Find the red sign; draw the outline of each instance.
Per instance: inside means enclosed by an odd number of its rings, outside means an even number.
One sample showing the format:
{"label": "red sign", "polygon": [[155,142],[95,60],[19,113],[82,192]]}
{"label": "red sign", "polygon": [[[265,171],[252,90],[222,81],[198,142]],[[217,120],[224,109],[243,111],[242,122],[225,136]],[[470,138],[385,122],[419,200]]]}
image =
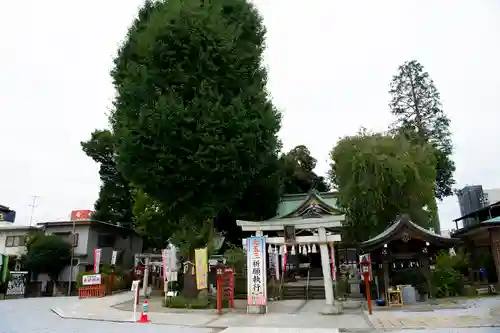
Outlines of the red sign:
{"label": "red sign", "polygon": [[234,306],[234,269],[229,268],[217,267],[217,308],[220,314],[222,310],[222,301],[224,297],[228,302],[228,307],[232,309]]}
{"label": "red sign", "polygon": [[84,220],[88,220],[91,218],[91,214],[94,212],[90,210],[75,210],[71,212],[71,221]]}
{"label": "red sign", "polygon": [[145,269],[145,266],[139,265],[141,266],[138,266],[134,267],[133,272],[134,279],[138,279],[139,280],[143,278]]}

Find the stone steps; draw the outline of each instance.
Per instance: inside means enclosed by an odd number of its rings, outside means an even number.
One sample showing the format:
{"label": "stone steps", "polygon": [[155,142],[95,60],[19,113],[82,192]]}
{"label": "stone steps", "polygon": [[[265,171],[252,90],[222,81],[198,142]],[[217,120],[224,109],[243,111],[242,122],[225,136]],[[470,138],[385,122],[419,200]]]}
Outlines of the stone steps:
{"label": "stone steps", "polygon": [[293,285],[284,285],[283,290],[283,300],[294,300],[317,299],[325,299],[325,292],[323,286],[309,286],[309,289],[305,286]]}

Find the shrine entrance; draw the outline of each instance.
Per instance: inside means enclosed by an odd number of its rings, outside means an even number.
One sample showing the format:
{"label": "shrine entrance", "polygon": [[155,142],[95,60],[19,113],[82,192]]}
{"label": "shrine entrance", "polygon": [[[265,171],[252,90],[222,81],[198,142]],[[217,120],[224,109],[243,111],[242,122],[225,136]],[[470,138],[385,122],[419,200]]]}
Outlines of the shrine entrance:
{"label": "shrine entrance", "polygon": [[360,244],[361,249],[371,258],[374,286],[372,293],[372,298],[387,299],[390,291],[400,291],[404,294],[402,288],[414,288],[405,293],[415,295],[410,298],[416,302],[418,290],[424,290],[424,285],[429,274],[429,270],[433,268],[436,255],[442,250],[448,250],[461,242],[460,239],[441,236],[430,231],[412,222],[407,215],[403,215],[384,231],[378,235]]}
{"label": "shrine entrance", "polygon": [[[325,306],[324,313],[339,313],[341,310],[335,301],[333,293],[333,283],[335,269],[334,260],[334,244],[341,241],[340,231],[344,216],[334,208],[335,193],[319,193],[315,190],[307,194],[284,196],[278,207],[278,215],[270,220],[262,221],[246,221],[238,220],[237,225],[241,227],[243,231],[250,232],[255,236],[248,239],[252,242],[261,242],[265,243],[262,257],[265,262],[265,266],[272,266],[274,271],[268,278],[280,278],[280,283],[298,278],[306,278],[305,283],[309,284],[311,277],[322,278],[325,292]],[[249,302],[247,308],[247,313],[267,313],[267,305],[252,305],[251,297],[262,297],[262,295],[254,295],[251,287],[252,281],[264,279],[267,284],[268,275],[256,277],[252,275],[252,268],[259,264],[253,259],[249,259],[247,266],[248,294]],[[263,245],[250,245],[245,238],[242,245],[251,252]],[[247,252],[247,256],[251,257],[252,253]],[[256,290],[262,290],[260,284]]]}

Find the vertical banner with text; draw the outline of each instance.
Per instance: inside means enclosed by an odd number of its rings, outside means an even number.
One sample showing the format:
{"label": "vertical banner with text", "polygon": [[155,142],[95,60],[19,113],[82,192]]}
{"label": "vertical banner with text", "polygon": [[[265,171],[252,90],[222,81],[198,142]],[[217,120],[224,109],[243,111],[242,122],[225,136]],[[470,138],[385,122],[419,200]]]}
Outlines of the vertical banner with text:
{"label": "vertical banner with text", "polygon": [[168,266],[167,268],[168,256],[168,249],[163,249],[162,252],[162,263],[163,277],[163,281],[167,281],[167,274]]}
{"label": "vertical banner with text", "polygon": [[200,249],[195,249],[195,259],[196,273],[196,277],[197,289],[199,290],[208,288],[207,279],[208,281],[208,267],[207,248]]}
{"label": "vertical banner with text", "polygon": [[276,269],[276,280],[278,280],[279,282],[280,276],[280,267],[279,252],[278,248],[276,248],[274,254],[274,261]]}
{"label": "vertical banner with text", "polygon": [[266,268],[266,255],[265,251],[266,241],[265,237],[251,237],[247,239],[247,278],[248,306],[265,306],[267,303],[267,290],[266,279],[267,275]]}
{"label": "vertical banner with text", "polygon": [[101,249],[94,248],[94,273],[97,274],[99,273],[99,269],[101,257]]}
{"label": "vertical banner with text", "polygon": [[330,245],[330,254],[331,258],[332,280],[335,281],[336,279],[336,267],[335,256],[335,252],[334,243],[333,243],[331,244]]}

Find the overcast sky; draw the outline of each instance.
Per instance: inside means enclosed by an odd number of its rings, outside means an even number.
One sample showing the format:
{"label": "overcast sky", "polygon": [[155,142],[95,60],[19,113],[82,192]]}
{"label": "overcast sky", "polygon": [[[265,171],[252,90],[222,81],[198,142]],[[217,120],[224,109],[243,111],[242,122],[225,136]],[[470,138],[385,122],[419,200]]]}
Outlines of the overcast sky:
{"label": "overcast sky", "polygon": [[[500,138],[500,0],[405,1],[255,0],[268,30],[268,47],[265,61],[269,69],[269,87],[275,103],[284,114],[283,127],[280,134],[286,150],[301,143],[307,145],[318,160],[317,170],[321,175],[328,170],[328,154],[339,137],[355,133],[361,126],[374,130],[384,130],[392,120],[388,108],[388,85],[398,66],[407,60],[415,59],[421,62],[434,80],[441,94],[443,106],[451,121],[457,168],[455,175],[458,188],[468,184],[481,184],[486,188],[500,187],[498,144]],[[94,128],[107,128],[107,115],[114,93],[109,74],[116,51],[142,0],[88,0],[84,2],[56,0],[0,1],[0,28],[2,39],[0,47],[0,162],[1,178],[0,203],[18,211],[17,223],[29,224],[31,196],[38,196],[33,221],[66,219],[73,209],[92,209],[99,190],[98,166],[80,150],[80,141],[86,140]],[[457,200],[452,196],[440,204],[440,218],[443,229],[452,228],[451,219],[459,216]]]}

